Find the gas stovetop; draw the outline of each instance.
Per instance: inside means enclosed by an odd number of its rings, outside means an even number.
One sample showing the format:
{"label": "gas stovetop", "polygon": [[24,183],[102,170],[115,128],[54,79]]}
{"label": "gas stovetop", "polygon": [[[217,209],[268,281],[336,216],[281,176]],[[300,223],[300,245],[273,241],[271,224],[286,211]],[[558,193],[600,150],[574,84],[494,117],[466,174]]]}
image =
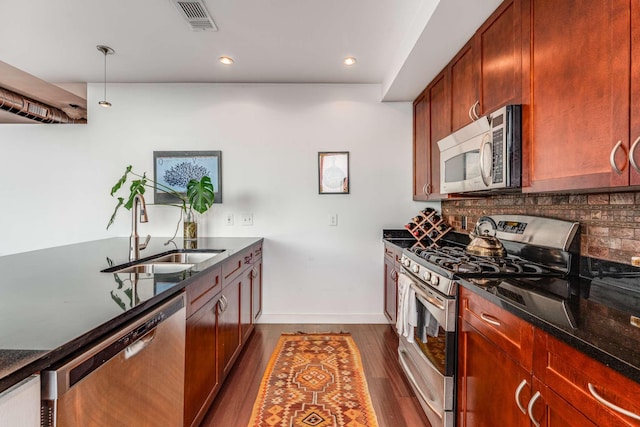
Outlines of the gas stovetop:
{"label": "gas stovetop", "polygon": [[433,248],[419,248],[405,249],[401,261],[405,272],[409,273],[424,284],[431,287],[448,296],[454,296],[457,292],[455,280],[470,280],[477,284],[495,283],[495,279],[510,279],[567,277],[572,267],[571,249],[577,246],[578,223],[521,215],[506,216],[502,215],[495,215],[489,218],[496,226],[494,234],[507,249],[507,255],[503,257],[488,257],[473,255],[466,252],[465,246],[452,242],[443,247]]}
{"label": "gas stovetop", "polygon": [[558,276],[563,274],[514,255],[510,255],[503,257],[485,257],[468,254],[463,247],[448,246],[440,248],[414,248],[410,250],[418,257],[445,270],[463,278],[486,277],[525,277]]}

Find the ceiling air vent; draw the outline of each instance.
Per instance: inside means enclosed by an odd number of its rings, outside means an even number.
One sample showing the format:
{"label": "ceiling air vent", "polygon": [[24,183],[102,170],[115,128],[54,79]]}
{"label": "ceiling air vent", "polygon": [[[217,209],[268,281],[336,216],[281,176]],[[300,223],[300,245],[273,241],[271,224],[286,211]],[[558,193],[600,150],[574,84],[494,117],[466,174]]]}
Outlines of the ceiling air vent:
{"label": "ceiling air vent", "polygon": [[211,31],[217,31],[218,29],[206,8],[202,0],[171,0],[175,5],[184,19],[186,20],[191,29],[195,31],[198,30],[202,31],[206,30]]}

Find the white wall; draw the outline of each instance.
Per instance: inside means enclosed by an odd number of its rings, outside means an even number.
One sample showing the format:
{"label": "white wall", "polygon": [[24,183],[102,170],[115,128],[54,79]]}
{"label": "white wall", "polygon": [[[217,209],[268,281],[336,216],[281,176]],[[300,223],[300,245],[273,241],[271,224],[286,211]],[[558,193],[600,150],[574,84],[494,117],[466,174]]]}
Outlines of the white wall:
{"label": "white wall", "polygon": [[[222,150],[223,204],[217,204],[204,215],[204,233],[214,236],[265,236],[263,322],[382,322],[383,274],[381,228],[398,228],[427,204],[411,202],[412,111],[410,103],[379,103],[379,85],[296,85],[130,84],[109,86],[107,98],[114,104],[110,110],[95,105],[102,96],[102,85],[89,85],[89,125],[0,125],[0,193],[1,255],[63,244],[130,234],[129,212],[123,211],[109,231],[104,228],[116,202],[107,193],[129,163],[137,170],[153,175],[153,150]],[[319,195],[317,189],[317,152],[333,150],[350,152],[350,195]],[[174,208],[153,206],[149,210],[150,223],[140,225],[140,235],[167,236],[173,233],[180,212]],[[240,213],[253,213],[254,226],[239,226]],[[223,220],[227,213],[235,214],[235,226],[225,226]],[[338,227],[328,227],[328,214],[338,214]]]}

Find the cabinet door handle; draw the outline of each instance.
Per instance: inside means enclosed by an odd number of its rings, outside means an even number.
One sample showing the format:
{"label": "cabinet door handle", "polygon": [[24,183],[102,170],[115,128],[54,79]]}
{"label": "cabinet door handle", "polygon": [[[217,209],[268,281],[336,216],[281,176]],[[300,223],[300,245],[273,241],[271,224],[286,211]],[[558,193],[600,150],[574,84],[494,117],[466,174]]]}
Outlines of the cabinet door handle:
{"label": "cabinet door handle", "polygon": [[431,184],[427,183],[426,182],[423,186],[422,190],[425,195],[425,196],[429,197],[431,193]]}
{"label": "cabinet door handle", "polygon": [[224,313],[228,307],[228,303],[225,296],[223,295],[222,295],[219,301],[222,304],[221,309],[221,313]]}
{"label": "cabinet door handle", "polygon": [[[484,167],[484,163],[483,161],[484,157],[484,153],[487,146],[491,147],[491,139],[490,134],[486,133],[483,137],[481,145],[480,153],[479,158],[479,164],[481,179],[487,188],[490,184],[489,180],[490,176],[487,176]],[[493,155],[491,152],[491,158]]]}
{"label": "cabinet door handle", "polygon": [[541,396],[541,392],[537,391],[536,392],[529,401],[527,409],[529,417],[532,423],[535,427],[540,427],[540,422],[537,421],[533,416],[532,410],[535,403]]}
{"label": "cabinet door handle", "polygon": [[626,152],[626,150],[622,145],[622,140],[619,140],[613,148],[610,155],[610,164],[612,168],[618,175],[622,175],[624,168],[624,166],[622,169],[618,168],[618,167],[615,162],[615,155],[620,147],[621,148]]}
{"label": "cabinet door handle", "polygon": [[501,323],[495,318],[494,317],[484,313],[481,313],[481,319],[488,323],[493,325],[496,326],[501,326]]}
{"label": "cabinet door handle", "polygon": [[637,163],[635,159],[635,152],[639,143],[640,143],[640,135],[634,142],[630,149],[629,156],[629,160],[633,168],[639,173],[640,173],[640,168]]}
{"label": "cabinet door handle", "polygon": [[251,278],[255,279],[256,277],[257,279],[258,274],[257,270],[255,267],[253,269],[252,267]]}
{"label": "cabinet door handle", "polygon": [[526,379],[524,379],[518,386],[515,392],[515,400],[517,405],[521,412],[525,415],[527,415],[527,411],[522,405],[520,401],[520,394],[524,388],[528,383]]}
{"label": "cabinet door handle", "polygon": [[613,410],[636,420],[640,420],[640,415],[620,407],[608,401],[598,394],[594,386],[590,383],[588,383],[588,387],[589,391],[594,398],[600,403],[605,406]]}
{"label": "cabinet door handle", "polygon": [[397,280],[398,276],[398,272],[394,269],[392,269],[391,273],[391,277],[394,281]]}
{"label": "cabinet door handle", "polygon": [[477,114],[476,107],[479,106],[479,100],[477,100],[470,108],[468,112],[468,114],[471,120],[474,121],[479,119],[479,115]]}

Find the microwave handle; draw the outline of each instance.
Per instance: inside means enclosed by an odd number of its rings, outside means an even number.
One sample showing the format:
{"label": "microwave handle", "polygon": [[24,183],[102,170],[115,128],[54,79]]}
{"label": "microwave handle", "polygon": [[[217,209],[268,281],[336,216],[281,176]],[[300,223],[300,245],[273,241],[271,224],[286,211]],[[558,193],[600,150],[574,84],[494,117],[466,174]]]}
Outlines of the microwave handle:
{"label": "microwave handle", "polygon": [[481,144],[479,160],[480,175],[483,182],[488,188],[490,184],[489,178],[490,180],[490,174],[488,177],[485,172],[483,160],[486,147],[491,145],[491,138],[489,133],[486,133],[483,137]]}

